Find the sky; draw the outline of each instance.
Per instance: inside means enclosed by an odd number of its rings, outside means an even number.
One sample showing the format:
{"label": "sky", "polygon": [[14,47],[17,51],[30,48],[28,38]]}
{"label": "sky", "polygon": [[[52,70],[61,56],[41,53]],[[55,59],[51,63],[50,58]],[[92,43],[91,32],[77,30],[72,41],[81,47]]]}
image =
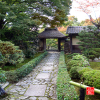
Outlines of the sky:
{"label": "sky", "polygon": [[[75,16],[78,20],[80,23],[82,20],[89,19],[89,16],[85,13],[81,11],[81,12],[74,8],[78,5],[74,0],[72,4],[72,9],[70,11],[70,16]],[[96,14],[93,13],[91,14],[94,19],[97,17],[93,16]],[[96,13],[97,15],[95,16],[99,16],[100,14]]]}

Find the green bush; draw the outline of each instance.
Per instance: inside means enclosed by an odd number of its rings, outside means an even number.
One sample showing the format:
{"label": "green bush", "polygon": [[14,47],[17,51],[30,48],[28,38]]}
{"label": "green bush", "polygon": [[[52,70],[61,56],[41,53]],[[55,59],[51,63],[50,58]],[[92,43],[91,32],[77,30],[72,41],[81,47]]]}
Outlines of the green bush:
{"label": "green bush", "polygon": [[1,70],[1,67],[0,70],[0,83],[6,82],[6,80],[5,71]]}
{"label": "green bush", "polygon": [[0,60],[0,66],[2,67],[6,65],[5,64],[9,63],[12,64],[17,64],[22,62],[22,60],[23,62],[25,57],[22,50],[20,50],[18,46],[16,46],[12,43],[8,41],[0,41],[0,59],[2,58],[2,60]]}
{"label": "green bush", "polygon": [[84,56],[79,54],[76,55],[71,58],[74,60],[86,60],[88,59]]}
{"label": "green bush", "polygon": [[35,52],[32,51],[34,50],[29,49],[25,51],[24,52],[26,58],[34,57]]}
{"label": "green bush", "polygon": [[57,79],[57,96],[58,100],[78,100],[78,97],[75,90],[74,86],[69,84],[69,81],[71,81],[71,78],[70,78],[66,68],[65,60],[64,56],[64,52],[61,52],[60,54],[59,63],[59,67]]}
{"label": "green bush", "polygon": [[7,81],[11,82],[12,83],[19,81],[18,80],[17,72],[14,70],[10,71],[5,72],[5,76],[7,77]]}
{"label": "green bush", "polygon": [[69,53],[68,55],[67,53],[67,58],[72,59],[72,57],[79,54],[80,53],[72,53],[74,54]]}
{"label": "green bush", "polygon": [[21,67],[13,71],[9,71],[5,73],[7,78],[7,81],[11,82],[11,83],[19,81],[19,79],[23,78],[24,77],[31,72],[34,67],[47,55],[47,52],[44,52],[44,53],[32,60],[27,63]]}
{"label": "green bush", "polygon": [[79,75],[79,74],[77,70],[79,67],[72,67],[70,70],[70,76],[72,79],[76,79],[80,78]]}
{"label": "green bush", "polygon": [[88,62],[86,57],[82,55],[77,54],[77,55],[72,57],[72,58],[67,64],[67,70],[70,71],[71,67],[79,66],[80,67],[85,67],[90,66],[89,62]]}
{"label": "green bush", "polygon": [[82,61],[78,60],[70,60],[67,64],[67,69],[68,71],[72,68],[70,67],[81,66],[82,66]]}
{"label": "green bush", "polygon": [[82,78],[83,76],[84,82],[85,84],[89,86],[91,86],[95,88],[100,89],[100,70],[94,70],[90,71],[84,72]]}
{"label": "green bush", "polygon": [[92,68],[88,67],[80,67],[82,68],[78,68],[77,70],[80,76],[82,76],[84,72],[87,72],[92,70]]}

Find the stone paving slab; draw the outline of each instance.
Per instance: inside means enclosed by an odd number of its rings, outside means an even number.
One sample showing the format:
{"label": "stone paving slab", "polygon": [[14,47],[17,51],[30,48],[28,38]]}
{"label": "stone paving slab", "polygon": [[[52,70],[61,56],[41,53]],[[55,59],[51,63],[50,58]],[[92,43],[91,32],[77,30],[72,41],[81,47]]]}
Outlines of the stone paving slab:
{"label": "stone paving slab", "polygon": [[46,97],[40,97],[37,99],[42,100],[48,100],[48,98]]}
{"label": "stone paving slab", "polygon": [[50,73],[39,73],[36,78],[37,79],[48,79],[50,77]]}
{"label": "stone paving slab", "polygon": [[27,96],[44,96],[46,87],[46,85],[32,85],[32,83],[24,95]]}
{"label": "stone paving slab", "polygon": [[57,52],[49,52],[47,56],[32,70],[32,72],[18,82],[19,83],[10,84],[10,88],[9,86],[6,90],[6,92],[10,95],[6,97],[1,100],[57,100],[56,89],[56,83],[58,70],[59,58],[59,54],[61,53]]}
{"label": "stone paving slab", "polygon": [[49,71],[53,70],[53,66],[45,66],[41,69],[44,70],[49,70]]}

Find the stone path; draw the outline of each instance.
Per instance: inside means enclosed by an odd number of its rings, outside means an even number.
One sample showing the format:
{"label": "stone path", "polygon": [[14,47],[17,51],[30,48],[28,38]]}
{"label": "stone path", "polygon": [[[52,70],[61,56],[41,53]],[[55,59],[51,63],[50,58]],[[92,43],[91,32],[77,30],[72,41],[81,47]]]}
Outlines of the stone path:
{"label": "stone path", "polygon": [[56,89],[56,82],[58,69],[59,57],[59,52],[49,52],[49,53],[35,68],[31,73],[17,83],[15,84],[13,84],[5,90],[7,91],[6,92],[10,94],[5,98],[1,99],[4,100],[57,100]]}

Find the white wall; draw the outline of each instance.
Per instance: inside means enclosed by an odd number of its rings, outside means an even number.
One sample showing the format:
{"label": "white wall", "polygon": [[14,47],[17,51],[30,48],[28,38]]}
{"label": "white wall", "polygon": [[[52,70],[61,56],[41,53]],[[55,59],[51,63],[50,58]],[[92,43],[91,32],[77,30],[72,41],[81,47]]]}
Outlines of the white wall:
{"label": "white wall", "polygon": [[72,45],[80,45],[76,43],[78,42],[80,41],[76,38],[76,37],[72,37]]}

